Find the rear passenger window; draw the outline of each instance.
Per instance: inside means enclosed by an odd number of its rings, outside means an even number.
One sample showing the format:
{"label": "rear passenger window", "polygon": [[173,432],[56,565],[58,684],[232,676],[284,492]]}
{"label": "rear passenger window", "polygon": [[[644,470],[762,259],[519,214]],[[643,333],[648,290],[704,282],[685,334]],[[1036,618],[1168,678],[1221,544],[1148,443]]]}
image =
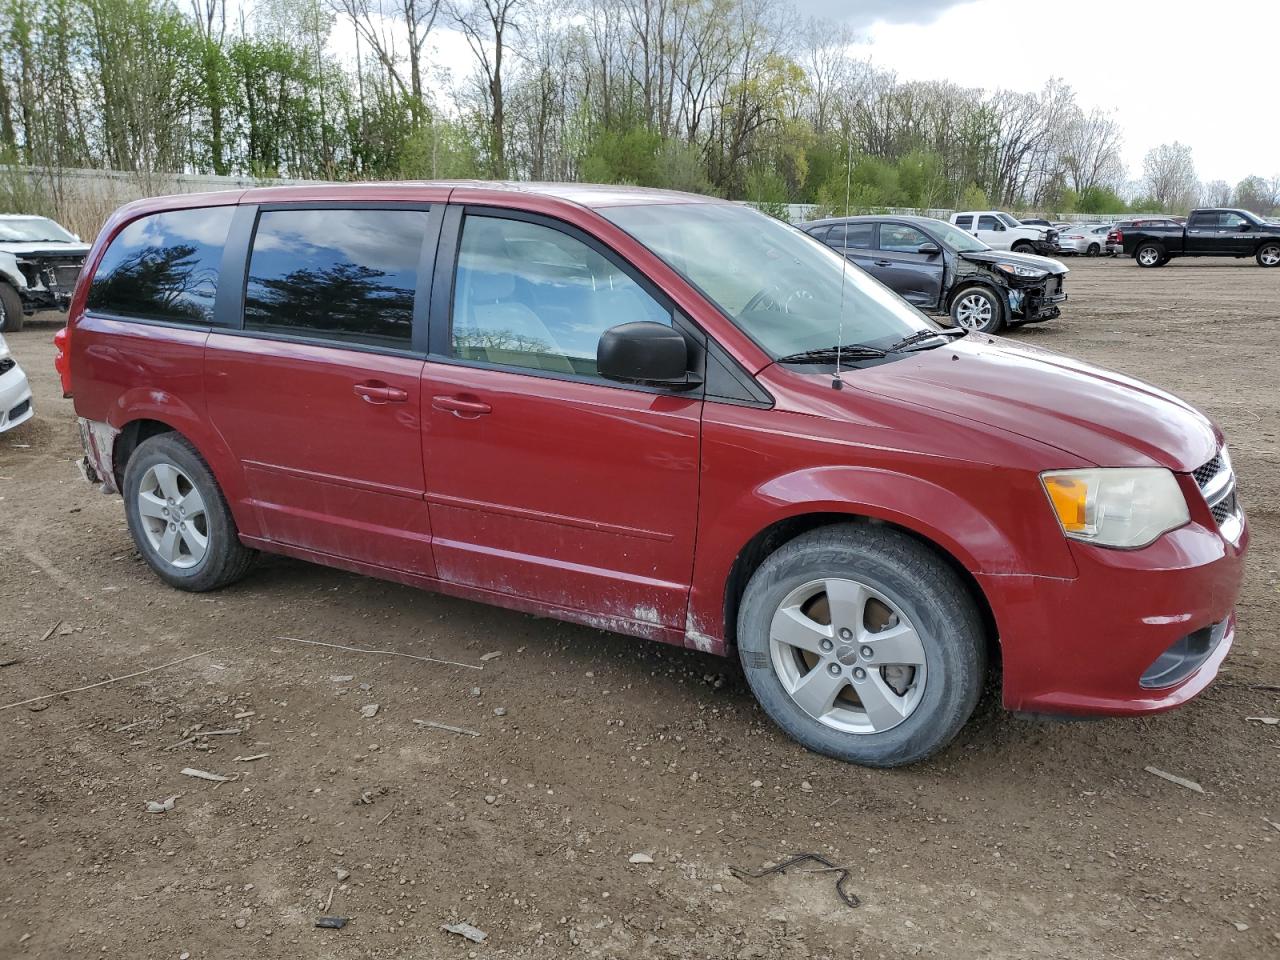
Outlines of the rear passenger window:
{"label": "rear passenger window", "polygon": [[[1211,213],[1202,213],[1191,215],[1188,226],[1194,229],[1210,229],[1218,227],[1220,218],[1217,212]],[[1150,225],[1157,226],[1161,226],[1166,225],[1161,221],[1155,221]]]}
{"label": "rear passenger window", "polygon": [[452,309],[452,344],[455,357],[565,374],[596,375],[596,348],[602,332],[616,325],[640,320],[672,324],[671,315],[616,264],[591,247],[557,229],[529,222],[484,216],[469,216],[463,223]]}
{"label": "rear passenger window", "polygon": [[827,243],[837,249],[870,249],[873,245],[873,239],[875,227],[874,223],[861,222],[835,226],[826,239]]}
{"label": "rear passenger window", "polygon": [[973,219],[971,215],[958,215],[955,219],[955,225],[960,228],[967,230],[972,227]]}
{"label": "rear passenger window", "polygon": [[229,206],[171,211],[142,217],[129,224],[112,240],[98,267],[89,290],[87,306],[92,311],[133,318],[205,325],[211,324],[223,249],[235,207]]}
{"label": "rear passenger window", "polygon": [[425,210],[387,209],[299,209],[264,211],[259,218],[250,259],[246,289],[244,326],[246,330],[316,338],[369,346],[407,349],[411,346],[413,311],[419,260],[428,217]]}

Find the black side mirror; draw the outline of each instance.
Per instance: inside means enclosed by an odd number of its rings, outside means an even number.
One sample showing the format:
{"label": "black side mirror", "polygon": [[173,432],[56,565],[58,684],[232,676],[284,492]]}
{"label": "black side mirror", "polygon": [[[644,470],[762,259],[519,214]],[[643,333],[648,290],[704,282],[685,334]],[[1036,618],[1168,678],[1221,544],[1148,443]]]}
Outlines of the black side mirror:
{"label": "black side mirror", "polygon": [[689,373],[689,347],[681,333],[670,326],[652,321],[639,321],[621,324],[608,329],[602,335],[597,346],[597,370],[600,376],[620,382],[661,385],[679,389],[688,389],[699,385],[698,379]]}
{"label": "black side mirror", "polygon": [[935,255],[941,252],[940,248],[936,243],[930,242],[924,242],[917,249],[917,253],[930,256]]}

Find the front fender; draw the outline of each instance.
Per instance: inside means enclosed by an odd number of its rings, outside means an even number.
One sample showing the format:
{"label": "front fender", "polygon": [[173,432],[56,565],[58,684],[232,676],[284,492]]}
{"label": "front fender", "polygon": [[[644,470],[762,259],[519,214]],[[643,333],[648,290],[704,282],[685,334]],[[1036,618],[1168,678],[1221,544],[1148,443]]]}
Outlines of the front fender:
{"label": "front fender", "polygon": [[736,503],[716,505],[707,525],[719,529],[700,531],[687,627],[688,645],[716,651],[723,649],[727,590],[736,560],[757,535],[779,523],[808,515],[823,514],[880,520],[908,530],[947,553],[973,575],[1004,576],[1028,573],[1067,580],[1078,574],[1065,540],[1057,530],[1042,492],[1024,483],[1008,483],[999,470],[986,470],[982,478],[945,471],[951,482],[864,465],[818,466],[776,476],[745,493]]}

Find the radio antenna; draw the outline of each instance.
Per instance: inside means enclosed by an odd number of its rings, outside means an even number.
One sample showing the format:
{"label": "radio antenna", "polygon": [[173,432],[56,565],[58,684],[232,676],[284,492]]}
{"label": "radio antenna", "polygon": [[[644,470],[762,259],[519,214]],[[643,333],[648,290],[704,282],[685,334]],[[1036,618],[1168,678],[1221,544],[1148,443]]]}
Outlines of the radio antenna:
{"label": "radio antenna", "polygon": [[847,139],[845,214],[845,219],[842,246],[842,270],[835,370],[833,374],[832,388],[838,390],[843,389],[843,382],[841,378],[841,368],[843,337],[843,328],[846,276],[848,268],[848,220],[850,207],[851,185],[851,139]]}

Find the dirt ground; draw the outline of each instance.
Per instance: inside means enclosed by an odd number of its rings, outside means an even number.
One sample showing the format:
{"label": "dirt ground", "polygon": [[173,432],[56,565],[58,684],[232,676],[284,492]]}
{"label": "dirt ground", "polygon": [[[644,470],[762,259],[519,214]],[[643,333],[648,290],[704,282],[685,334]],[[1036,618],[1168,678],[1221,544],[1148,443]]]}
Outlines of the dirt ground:
{"label": "dirt ground", "polygon": [[[903,771],[870,771],[809,755],[769,725],[733,662],[437,596],[290,560],[267,558],[244,583],[212,596],[166,589],[142,564],[127,535],[120,499],[101,496],[79,478],[72,406],[58,394],[47,321],[8,338],[35,388],[38,418],[0,439],[0,703],[85,685],[202,653],[169,669],[0,714],[0,957],[221,958],[494,957],[761,958],[1127,958],[1280,956],[1280,727],[1246,719],[1280,716],[1280,359],[1280,273],[1238,261],[1184,262],[1145,272],[1129,261],[1073,260],[1065,317],[1012,335],[1148,379],[1201,405],[1227,431],[1254,536],[1236,646],[1217,683],[1186,708],[1149,719],[1059,723],[1008,716],[990,693],[956,743],[936,759]],[[810,851],[848,867],[856,910],[837,899],[832,872],[802,872],[744,882],[732,873]],[[291,643],[284,635],[482,664],[483,670]],[[1199,782],[1203,795],[1143,772],[1148,764]],[[440,929],[462,920],[488,933],[481,945]],[[185,766],[238,778],[217,784],[180,775]],[[314,928],[323,913],[352,918],[343,930]],[[171,813],[148,814],[145,803],[177,796]],[[459,725],[478,737],[423,726],[416,719]]]}

